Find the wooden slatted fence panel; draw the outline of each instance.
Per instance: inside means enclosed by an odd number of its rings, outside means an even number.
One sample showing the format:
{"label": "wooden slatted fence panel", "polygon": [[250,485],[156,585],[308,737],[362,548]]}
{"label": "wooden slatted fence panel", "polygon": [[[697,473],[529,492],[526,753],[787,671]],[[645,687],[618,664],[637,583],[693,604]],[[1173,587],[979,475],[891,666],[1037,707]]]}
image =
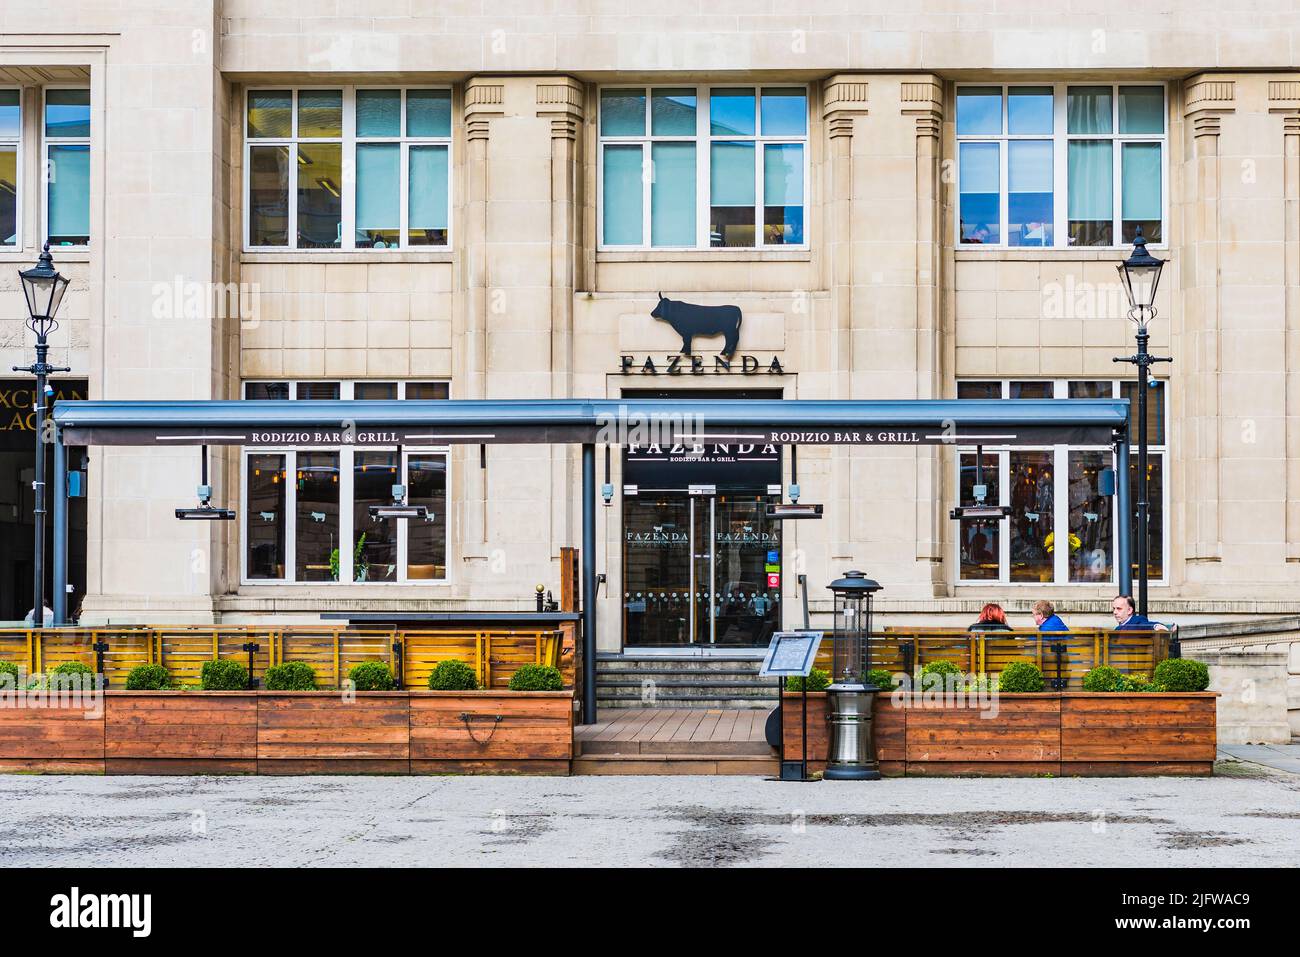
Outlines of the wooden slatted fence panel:
{"label": "wooden slatted fence panel", "polygon": [[1167,693],[1133,695],[1113,694],[1068,694],[1062,697],[1061,729],[1063,773],[1090,775],[1137,774],[1167,772],[1209,774],[1216,754],[1216,695],[1212,693],[1183,694]]}

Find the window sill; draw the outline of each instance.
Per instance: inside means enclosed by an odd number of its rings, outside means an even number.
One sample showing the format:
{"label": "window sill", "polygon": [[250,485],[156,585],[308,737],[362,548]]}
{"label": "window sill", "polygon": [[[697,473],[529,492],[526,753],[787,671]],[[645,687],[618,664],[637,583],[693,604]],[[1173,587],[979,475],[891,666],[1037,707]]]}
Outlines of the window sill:
{"label": "window sill", "polygon": [[440,248],[435,251],[418,251],[412,250],[394,251],[290,250],[282,252],[244,251],[240,258],[241,264],[272,264],[287,263],[291,264],[372,263],[452,263],[454,254],[450,249]]}
{"label": "window sill", "polygon": [[596,251],[596,262],[749,262],[807,262],[812,260],[811,250],[807,248],[793,249],[718,249],[666,250],[614,250]]}
{"label": "window sill", "polygon": [[[51,252],[56,267],[61,263],[89,263],[91,254],[89,247],[52,247]],[[7,247],[0,251],[0,262],[7,263],[23,263],[29,265],[33,265],[41,253],[40,249],[16,249]]]}
{"label": "window sill", "polygon": [[[1075,248],[1070,247],[974,248],[970,246],[954,246],[955,261],[1082,261],[1086,262],[1101,261],[1117,263],[1127,258],[1132,250],[1132,245],[1121,247],[1097,247]],[[1170,247],[1151,245],[1148,250],[1168,260],[1176,258]]]}

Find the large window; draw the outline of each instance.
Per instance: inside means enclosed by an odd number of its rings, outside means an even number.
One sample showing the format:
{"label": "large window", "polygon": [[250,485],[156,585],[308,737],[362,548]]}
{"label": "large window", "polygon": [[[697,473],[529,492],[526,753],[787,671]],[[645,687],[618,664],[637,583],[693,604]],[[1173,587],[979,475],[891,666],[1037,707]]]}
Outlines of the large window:
{"label": "large window", "polygon": [[90,243],[90,92],[88,88],[52,88],[44,90],[45,212],[46,238],[52,246],[85,247]]}
{"label": "large window", "polygon": [[1140,226],[1148,242],[1164,243],[1166,106],[1164,86],[1156,84],[1112,85],[958,85],[957,89],[958,243],[972,245],[1051,247],[1128,245]]}
{"label": "large window", "polygon": [[0,89],[0,247],[13,247],[19,245],[19,199],[21,188],[19,179],[22,136],[21,89]]}
{"label": "large window", "polygon": [[806,220],[808,177],[808,112],[806,88],[775,86],[721,87],[693,86],[611,87],[601,90],[599,122],[600,243],[603,248],[743,248],[807,245]]}
{"label": "large window", "polygon": [[[976,485],[984,486],[983,503],[1010,506],[1010,516],[1000,519],[963,519],[958,532],[959,582],[1059,584],[1111,583],[1115,581],[1116,529],[1113,497],[1103,494],[1103,473],[1116,467],[1110,446],[1060,446],[1038,448],[984,448],[977,481],[976,448],[964,448],[958,451],[958,492],[961,505],[976,504]],[[1044,380],[1000,381],[959,381],[957,393],[960,399],[1127,398],[1136,403],[1135,384],[1129,380]],[[1148,432],[1151,450],[1148,470],[1151,506],[1148,566],[1151,581],[1164,580],[1166,421],[1165,390],[1161,382],[1150,393]],[[1130,519],[1136,560],[1137,458],[1133,447],[1130,500],[1135,510]]]}
{"label": "large window", "polygon": [[[257,449],[244,452],[244,580],[249,583],[394,582],[445,581],[446,577],[448,485],[446,448],[347,446],[327,449]],[[358,381],[258,381],[244,383],[244,399],[290,401],[313,399],[435,401],[449,397],[446,382]],[[369,506],[391,503],[393,485],[406,485],[408,503],[427,507],[428,520],[372,520]]]}
{"label": "large window", "polygon": [[253,249],[403,249],[450,244],[451,92],[445,88],[412,89],[343,87],[330,89],[249,89],[246,116],[246,245]]}

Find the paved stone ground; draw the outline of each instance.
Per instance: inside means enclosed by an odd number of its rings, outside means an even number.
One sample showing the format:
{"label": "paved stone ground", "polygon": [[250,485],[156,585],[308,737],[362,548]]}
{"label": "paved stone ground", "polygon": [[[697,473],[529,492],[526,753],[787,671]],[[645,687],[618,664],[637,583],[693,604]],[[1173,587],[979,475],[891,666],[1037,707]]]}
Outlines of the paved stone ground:
{"label": "paved stone ground", "polygon": [[621,777],[531,778],[439,777],[172,778],[0,776],[0,866],[519,865],[690,866],[863,864],[923,866],[975,865],[1300,866],[1300,777],[1244,762],[1223,762],[1215,778],[890,780],[878,783],[781,783],[748,777]]}

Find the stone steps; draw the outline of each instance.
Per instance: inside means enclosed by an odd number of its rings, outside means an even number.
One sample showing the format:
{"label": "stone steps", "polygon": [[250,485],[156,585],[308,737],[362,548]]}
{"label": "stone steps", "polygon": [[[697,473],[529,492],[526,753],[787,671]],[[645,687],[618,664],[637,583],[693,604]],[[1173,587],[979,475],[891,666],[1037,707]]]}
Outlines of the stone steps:
{"label": "stone steps", "polygon": [[596,663],[596,695],[599,708],[638,708],[653,705],[709,709],[771,709],[777,701],[777,687],[774,679],[758,677],[761,661],[752,656],[698,656],[678,658],[659,655],[601,656]]}
{"label": "stone steps", "polygon": [[775,777],[779,771],[778,758],[743,755],[682,754],[664,753],[640,753],[623,755],[595,755],[575,757],[571,763],[571,774],[578,775],[752,775]]}

